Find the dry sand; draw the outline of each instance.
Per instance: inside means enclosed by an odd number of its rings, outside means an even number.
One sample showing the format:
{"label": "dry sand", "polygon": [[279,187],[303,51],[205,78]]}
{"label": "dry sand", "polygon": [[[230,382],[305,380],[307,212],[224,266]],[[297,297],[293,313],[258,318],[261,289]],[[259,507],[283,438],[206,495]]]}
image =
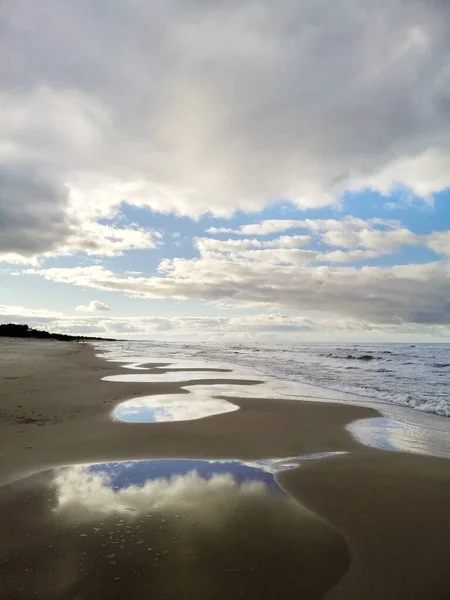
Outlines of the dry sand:
{"label": "dry sand", "polygon": [[[298,469],[284,472],[277,476],[279,483],[318,519],[315,534],[304,537],[317,550],[312,540],[321,540],[323,561],[309,564],[307,558],[300,583],[280,567],[278,576],[272,572],[273,556],[261,557],[260,586],[246,587],[230,574],[225,581],[237,584],[228,589],[223,582],[221,594],[209,587],[200,592],[199,579],[185,585],[185,595],[171,594],[166,597],[207,598],[238,597],[236,590],[244,590],[242,598],[318,598],[356,600],[450,599],[450,463],[444,459],[370,449],[354,440],[344,427],[353,420],[378,416],[373,409],[339,404],[259,399],[232,399],[241,409],[237,411],[193,421],[150,424],[129,424],[113,421],[109,413],[119,401],[147,394],[179,393],[183,383],[122,383],[100,381],[103,376],[124,373],[124,369],[95,356],[91,345],[27,340],[0,340],[0,486],[54,466],[91,462],[163,457],[256,460],[325,452],[344,451],[348,453],[322,460],[304,461]],[[79,588],[48,598],[94,598]],[[115,592],[96,593],[95,598],[123,598],[117,582]],[[322,539],[322,524],[335,533]],[[29,598],[25,593],[14,596],[2,595],[0,586],[0,598]],[[203,381],[197,380],[190,385],[212,382],[210,372]],[[136,598],[149,591],[136,585]],[[286,548],[285,559],[292,562],[294,554]],[[256,528],[248,531],[249,539],[256,536]]]}

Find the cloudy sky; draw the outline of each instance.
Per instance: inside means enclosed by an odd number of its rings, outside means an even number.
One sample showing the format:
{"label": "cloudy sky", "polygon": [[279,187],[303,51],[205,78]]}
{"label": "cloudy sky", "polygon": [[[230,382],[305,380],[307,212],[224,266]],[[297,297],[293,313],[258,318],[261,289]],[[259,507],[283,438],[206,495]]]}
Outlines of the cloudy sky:
{"label": "cloudy sky", "polygon": [[282,0],[276,3],[270,0],[77,0],[3,0],[0,9],[0,230],[0,320],[22,322],[55,330],[144,338],[183,339],[254,338],[310,340],[344,339],[445,340],[450,333],[450,3],[446,0]]}

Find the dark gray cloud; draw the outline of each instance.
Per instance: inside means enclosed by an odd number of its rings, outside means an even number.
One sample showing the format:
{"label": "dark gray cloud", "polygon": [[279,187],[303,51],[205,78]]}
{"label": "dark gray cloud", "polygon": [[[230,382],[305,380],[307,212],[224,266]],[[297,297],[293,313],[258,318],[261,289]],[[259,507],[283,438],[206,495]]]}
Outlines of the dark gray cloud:
{"label": "dark gray cloud", "polygon": [[54,181],[47,179],[40,173],[27,166],[0,166],[0,253],[9,253],[29,257],[51,250],[64,241],[70,233],[71,228],[67,218],[66,212],[68,201],[68,194],[66,189]]}

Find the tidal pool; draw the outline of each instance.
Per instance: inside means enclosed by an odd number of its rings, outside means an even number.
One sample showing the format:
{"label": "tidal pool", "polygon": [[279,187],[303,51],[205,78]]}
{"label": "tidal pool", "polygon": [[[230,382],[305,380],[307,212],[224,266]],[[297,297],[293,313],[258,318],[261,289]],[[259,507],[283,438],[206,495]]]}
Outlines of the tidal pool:
{"label": "tidal pool", "polygon": [[236,411],[240,407],[223,399],[214,398],[207,394],[203,394],[194,390],[188,394],[156,395],[137,398],[120,403],[113,411],[113,417],[118,420],[134,423],[173,421],[183,421],[199,419],[204,417]]}
{"label": "tidal pool", "polygon": [[227,370],[222,371],[212,370],[163,370],[155,370],[151,373],[139,371],[131,374],[124,374],[107,376],[102,379],[106,381],[128,383],[134,383],[138,382],[145,383],[177,383],[194,381],[213,380],[236,380],[245,384],[259,383],[259,381],[248,378],[243,378]]}
{"label": "tidal pool", "polygon": [[265,599],[318,599],[343,576],[349,564],[349,554],[344,540],[332,527],[307,510],[279,487],[274,474],[293,465],[283,460],[255,462],[160,459],[71,466],[48,470],[0,489],[0,599],[93,600],[132,598],[211,599],[228,600],[232,598]]}
{"label": "tidal pool", "polygon": [[[431,425],[427,427],[423,422],[419,424],[405,420],[403,414],[407,412],[402,407],[386,410],[387,416],[357,420],[346,427],[354,437],[363,444],[379,449],[392,451],[409,452],[446,458],[450,458],[450,431],[441,429],[434,428],[434,416],[425,415]],[[408,409],[408,417],[412,412]],[[444,417],[444,426],[446,425]]]}

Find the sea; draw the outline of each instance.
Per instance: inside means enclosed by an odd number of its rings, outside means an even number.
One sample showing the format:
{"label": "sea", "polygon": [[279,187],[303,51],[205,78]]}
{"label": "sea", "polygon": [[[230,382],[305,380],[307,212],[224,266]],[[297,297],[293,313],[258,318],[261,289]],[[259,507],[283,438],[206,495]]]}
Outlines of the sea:
{"label": "sea", "polygon": [[352,344],[307,343],[283,345],[220,343],[186,343],[146,341],[119,341],[111,345],[97,345],[112,360],[159,361],[199,361],[222,365],[232,365],[273,381],[290,382],[289,389],[294,390],[296,383],[303,390],[308,386],[329,391],[328,397],[340,398],[344,400],[358,399],[408,407],[415,410],[450,417],[450,344]]}

